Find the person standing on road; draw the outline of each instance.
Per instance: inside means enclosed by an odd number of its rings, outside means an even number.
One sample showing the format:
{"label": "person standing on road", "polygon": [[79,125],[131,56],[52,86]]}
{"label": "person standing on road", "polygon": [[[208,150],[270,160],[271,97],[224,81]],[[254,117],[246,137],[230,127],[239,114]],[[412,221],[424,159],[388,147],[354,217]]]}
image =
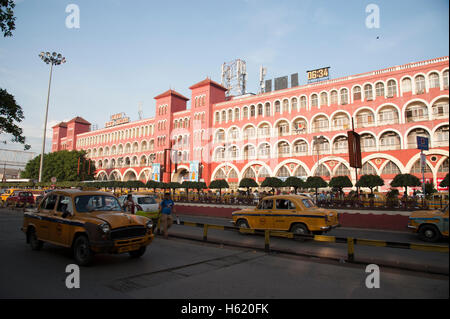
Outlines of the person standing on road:
{"label": "person standing on road", "polygon": [[159,207],[161,215],[161,221],[163,226],[163,230],[164,238],[168,239],[168,228],[172,225],[173,221],[172,213],[175,213],[174,203],[171,199],[170,197],[170,193],[166,193],[163,200],[160,204]]}
{"label": "person standing on road", "polygon": [[123,209],[131,214],[135,214],[136,206],[133,199],[132,194],[128,194],[126,199],[123,204]]}

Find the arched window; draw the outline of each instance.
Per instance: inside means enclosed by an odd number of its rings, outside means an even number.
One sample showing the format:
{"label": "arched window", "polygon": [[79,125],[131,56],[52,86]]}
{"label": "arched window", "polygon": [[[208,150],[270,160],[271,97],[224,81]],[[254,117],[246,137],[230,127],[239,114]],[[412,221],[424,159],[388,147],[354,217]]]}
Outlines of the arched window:
{"label": "arched window", "polygon": [[[411,168],[410,173],[413,174],[418,174],[422,173],[421,167],[421,163],[420,160],[417,160],[413,165]],[[432,173],[432,171],[428,164],[425,165],[424,173]]]}
{"label": "arched window", "polygon": [[234,110],[230,109],[228,111],[228,120],[231,121],[233,120],[233,111]]}
{"label": "arched window", "polygon": [[368,162],[367,162],[362,165],[361,172],[360,174],[363,175],[376,175],[377,173],[375,168]]}
{"label": "arched window", "polygon": [[337,168],[335,172],[335,176],[350,176],[350,172],[348,168],[343,164],[341,163]]}
{"label": "arched window", "polygon": [[357,86],[355,88],[354,86],[353,93],[353,100],[356,101],[361,100],[362,96],[361,98],[361,87]]}
{"label": "arched window", "polygon": [[291,99],[291,109],[293,110],[297,110],[297,97],[296,99],[295,97]]}
{"label": "arched window", "polygon": [[439,166],[438,172],[441,173],[448,173],[449,171],[449,158],[448,158],[446,159],[445,159],[443,163]]}
{"label": "arched window", "polygon": [[439,79],[439,75],[436,73],[431,73],[429,77],[429,87],[432,88],[439,88],[440,86]]}
{"label": "arched window", "polygon": [[313,107],[317,107],[318,105],[318,98],[317,94],[313,94],[311,97],[311,106]]}
{"label": "arched window", "polygon": [[277,101],[275,103],[275,112],[277,113],[281,113],[281,108],[280,103],[281,102]]}
{"label": "arched window", "polygon": [[236,121],[239,121],[240,119],[240,110],[239,108],[235,108],[234,117]]}
{"label": "arched window", "polygon": [[248,119],[248,115],[249,115],[248,111],[248,107],[247,106],[243,108],[243,119]]}
{"label": "arched window", "polygon": [[268,101],[265,105],[265,116],[271,116],[271,107],[269,102]]}
{"label": "arched window", "polygon": [[302,109],[306,109],[307,107],[307,98],[304,96],[303,95],[300,99],[300,108]]}
{"label": "arched window", "polygon": [[416,94],[421,94],[425,93],[425,77],[421,75],[419,75],[415,77],[415,84]]}
{"label": "arched window", "polygon": [[243,177],[244,178],[256,178],[256,177],[255,173],[251,167],[250,167],[244,172]]}
{"label": "arched window", "polygon": [[395,81],[393,80],[389,80],[387,84],[387,86],[388,92],[387,97],[392,97],[396,96],[397,92],[397,86]]}
{"label": "arched window", "polygon": [[345,89],[341,89],[340,94],[341,101],[341,105],[345,105],[348,104],[349,100],[348,102],[348,90],[344,88]]}
{"label": "arched window", "polygon": [[250,117],[256,117],[256,114],[255,107],[256,106],[252,105],[250,107]]}
{"label": "arched window", "polygon": [[224,109],[222,112],[221,123],[225,123],[226,121],[226,112]]}
{"label": "arched window", "polygon": [[405,92],[411,92],[412,90],[412,83],[410,78],[404,78],[402,81],[402,91]]}
{"label": "arched window", "polygon": [[365,99],[369,101],[372,100],[373,100],[373,92],[372,85],[370,84],[366,84],[364,87],[364,93]]}
{"label": "arched window", "polygon": [[332,91],[330,95],[330,101],[331,105],[339,103],[338,102],[338,95],[337,91]]}
{"label": "arched window", "polygon": [[384,84],[380,82],[375,85],[376,93],[377,98],[378,96],[383,97],[385,96],[384,88]]}
{"label": "arched window", "polygon": [[290,175],[290,173],[288,169],[284,166],[282,166],[278,171],[276,175],[278,177],[289,177]]}
{"label": "arched window", "polygon": [[401,173],[399,168],[396,164],[391,161],[389,161],[384,167],[382,171],[382,175],[387,175],[391,174],[396,175]]}
{"label": "arched window", "polygon": [[263,106],[262,104],[258,104],[257,109],[257,115],[259,116],[263,116]]}
{"label": "arched window", "polygon": [[289,102],[286,98],[284,101],[283,99],[283,113],[288,113],[289,111]]}
{"label": "arched window", "polygon": [[328,104],[328,94],[326,92],[322,92],[320,95],[320,105],[323,106],[327,106]]}
{"label": "arched window", "polygon": [[328,177],[330,176],[330,172],[329,171],[325,166],[324,164],[320,164],[318,168],[316,168],[314,176],[319,176]]}
{"label": "arched window", "polygon": [[443,85],[445,90],[448,90],[449,88],[449,71],[447,70],[443,72]]}

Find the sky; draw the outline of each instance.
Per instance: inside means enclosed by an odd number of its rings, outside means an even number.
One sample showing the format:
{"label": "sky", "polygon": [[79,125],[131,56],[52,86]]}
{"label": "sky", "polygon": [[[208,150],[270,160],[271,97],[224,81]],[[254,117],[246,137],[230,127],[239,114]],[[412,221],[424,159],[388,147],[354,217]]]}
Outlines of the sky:
{"label": "sky", "polygon": [[[41,153],[50,66],[38,57],[41,51],[57,52],[66,57],[67,63],[54,67],[51,87],[46,144],[46,153],[51,149],[51,126],[79,115],[101,129],[112,114],[124,112],[133,120],[138,120],[138,104],[142,103],[144,118],[155,117],[155,96],[171,88],[190,98],[190,86],[208,77],[220,83],[222,64],[239,58],[247,62],[247,92],[258,93],[259,69],[261,65],[268,69],[266,79],[298,73],[300,85],[306,84],[306,70],[330,66],[330,79],[367,72],[397,65],[449,55],[449,0],[416,0],[376,1],[348,0],[344,1],[322,0],[193,0],[189,1],[117,0],[17,0],[14,11],[16,27],[12,37],[0,37],[0,87],[12,94],[23,110],[25,118],[20,124],[32,152]],[[374,11],[365,12],[369,5],[376,5],[379,10],[379,27],[369,28],[366,22],[373,17]],[[72,3],[79,9],[79,28],[68,28],[65,21],[74,22],[74,10],[65,10]],[[23,146],[8,142],[0,148],[23,150]],[[3,133],[0,140],[11,139]]]}

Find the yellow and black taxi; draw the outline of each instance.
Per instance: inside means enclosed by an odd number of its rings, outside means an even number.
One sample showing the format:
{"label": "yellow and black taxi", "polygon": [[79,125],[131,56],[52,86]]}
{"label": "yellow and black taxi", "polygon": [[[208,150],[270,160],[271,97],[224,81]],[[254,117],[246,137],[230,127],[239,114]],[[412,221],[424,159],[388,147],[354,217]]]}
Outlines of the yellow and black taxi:
{"label": "yellow and black taxi", "polygon": [[247,228],[265,230],[276,230],[293,232],[295,234],[311,234],[309,233],[320,234],[329,231],[339,225],[337,212],[330,210],[318,208],[309,197],[300,195],[278,195],[265,197],[261,200],[256,208],[252,209],[245,209],[233,212],[232,217],[234,225],[241,228]]}
{"label": "yellow and black taxi", "polygon": [[26,235],[26,240],[34,251],[42,248],[44,242],[46,242],[73,249],[74,257],[78,265],[87,265],[91,263],[95,253],[129,253],[131,257],[141,257],[145,252],[146,246],[150,244],[154,237],[152,230],[153,222],[146,217],[128,214],[123,212],[117,198],[106,192],[94,191],[85,191],[73,189],[56,190],[47,194],[36,209],[25,211],[22,230]]}
{"label": "yellow and black taxi", "polygon": [[419,238],[424,241],[429,242],[435,242],[442,238],[449,238],[449,206],[447,203],[446,207],[441,210],[426,210],[418,211],[411,213],[408,224],[408,228],[419,234]]}

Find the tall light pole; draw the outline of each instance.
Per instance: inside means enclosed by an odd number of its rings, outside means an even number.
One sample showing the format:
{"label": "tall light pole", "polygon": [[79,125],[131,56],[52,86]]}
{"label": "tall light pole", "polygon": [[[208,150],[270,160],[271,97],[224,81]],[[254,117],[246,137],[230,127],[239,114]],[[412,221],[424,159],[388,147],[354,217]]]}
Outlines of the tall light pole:
{"label": "tall light pole", "polygon": [[55,52],[54,51],[51,55],[49,51],[48,53],[40,52],[39,56],[45,63],[51,65],[50,71],[50,75],[48,89],[48,93],[47,100],[45,117],[44,126],[42,149],[40,161],[39,176],[39,182],[43,181],[42,180],[43,160],[45,149],[46,129],[47,125],[48,111],[49,102],[50,90],[52,75],[53,65],[59,65],[66,62],[66,59],[62,55]]}

